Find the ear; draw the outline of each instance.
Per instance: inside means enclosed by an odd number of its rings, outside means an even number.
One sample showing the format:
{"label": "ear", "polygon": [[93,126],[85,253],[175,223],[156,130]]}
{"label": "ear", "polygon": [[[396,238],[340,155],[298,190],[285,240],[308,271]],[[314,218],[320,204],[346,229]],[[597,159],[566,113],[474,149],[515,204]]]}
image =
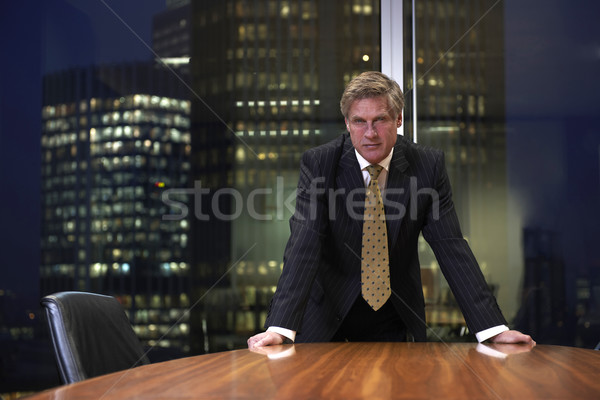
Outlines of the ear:
{"label": "ear", "polygon": [[347,118],[344,118],[346,126],[348,132],[350,131],[348,119],[347,121]]}
{"label": "ear", "polygon": [[397,119],[397,128],[399,128],[402,124],[402,114],[399,114],[399,115]]}

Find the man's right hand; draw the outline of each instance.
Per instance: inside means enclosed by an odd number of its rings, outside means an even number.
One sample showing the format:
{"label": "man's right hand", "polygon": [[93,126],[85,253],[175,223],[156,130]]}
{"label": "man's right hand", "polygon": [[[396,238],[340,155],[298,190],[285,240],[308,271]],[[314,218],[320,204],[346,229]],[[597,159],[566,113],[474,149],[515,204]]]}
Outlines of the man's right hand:
{"label": "man's right hand", "polygon": [[266,331],[253,336],[249,338],[247,342],[249,349],[273,345],[279,345],[284,343],[284,337],[276,332]]}

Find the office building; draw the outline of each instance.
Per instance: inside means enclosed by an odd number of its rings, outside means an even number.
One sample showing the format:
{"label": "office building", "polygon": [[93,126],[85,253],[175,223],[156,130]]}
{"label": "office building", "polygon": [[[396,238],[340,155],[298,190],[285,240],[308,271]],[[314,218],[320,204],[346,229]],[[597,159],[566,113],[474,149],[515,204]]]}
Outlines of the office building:
{"label": "office building", "polygon": [[[564,344],[567,336],[573,333],[567,331],[567,321],[568,315],[566,306],[565,273],[564,259],[559,253],[561,237],[554,232],[538,228],[524,228],[523,235],[523,244],[525,256],[525,267],[521,293],[521,307],[514,324],[523,331],[528,332],[534,337],[544,343]],[[592,338],[590,345],[597,345],[597,336]],[[590,332],[598,333],[597,327]]]}
{"label": "office building", "polygon": [[167,9],[164,11],[155,15],[152,22],[152,49],[157,61],[166,64],[186,82],[189,80],[189,61],[191,48],[191,7],[190,0],[177,0],[175,1],[167,1]]}
{"label": "office building", "polygon": [[155,64],[135,63],[130,64],[72,69],[47,75],[43,81],[42,184],[41,295],[67,290],[91,291],[115,296],[123,304],[139,337],[147,344],[188,350],[189,321],[186,311],[190,304],[189,219],[168,220],[164,217],[177,210],[163,200],[162,193],[171,188],[185,187],[189,179],[191,146],[189,115],[190,107],[186,89],[174,79],[171,72]]}

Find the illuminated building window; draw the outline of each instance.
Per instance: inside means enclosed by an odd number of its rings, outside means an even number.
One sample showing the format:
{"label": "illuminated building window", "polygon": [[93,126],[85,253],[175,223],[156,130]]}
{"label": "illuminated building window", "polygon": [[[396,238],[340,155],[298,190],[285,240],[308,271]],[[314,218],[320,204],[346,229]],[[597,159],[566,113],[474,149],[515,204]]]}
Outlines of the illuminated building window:
{"label": "illuminated building window", "polygon": [[161,307],[161,297],[158,295],[153,295],[151,298],[151,307],[157,308]]}
{"label": "illuminated building window", "polygon": [[[147,300],[146,302],[146,297],[143,295],[137,294],[139,295],[135,295],[135,301],[138,308],[144,308],[148,307]],[[147,315],[146,313],[146,321],[148,320]]]}

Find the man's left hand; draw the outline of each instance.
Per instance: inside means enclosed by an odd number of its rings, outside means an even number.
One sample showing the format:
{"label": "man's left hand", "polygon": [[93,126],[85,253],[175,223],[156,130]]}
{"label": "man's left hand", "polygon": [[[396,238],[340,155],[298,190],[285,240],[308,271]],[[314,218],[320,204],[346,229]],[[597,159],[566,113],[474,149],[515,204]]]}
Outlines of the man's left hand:
{"label": "man's left hand", "polygon": [[535,346],[536,342],[530,337],[532,336],[527,335],[515,330],[508,330],[501,333],[489,339],[490,342],[494,343],[517,344],[515,343],[531,344]]}

